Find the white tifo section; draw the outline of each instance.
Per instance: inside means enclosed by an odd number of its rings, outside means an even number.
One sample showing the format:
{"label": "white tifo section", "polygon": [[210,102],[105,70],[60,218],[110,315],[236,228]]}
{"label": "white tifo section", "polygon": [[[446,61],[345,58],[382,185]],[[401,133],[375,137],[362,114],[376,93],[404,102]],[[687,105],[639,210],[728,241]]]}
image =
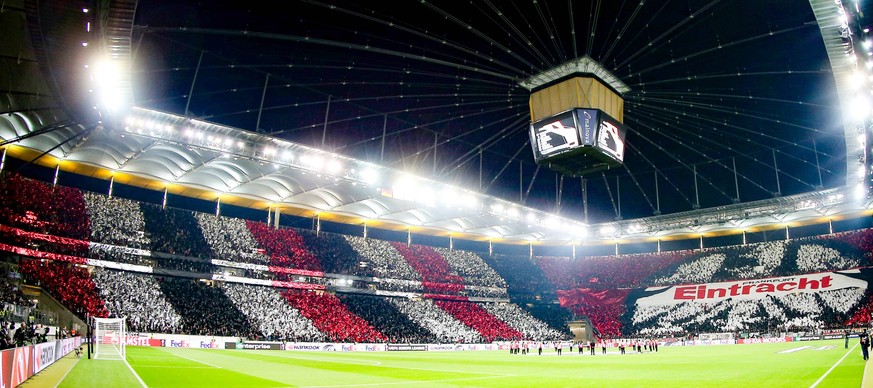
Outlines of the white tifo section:
{"label": "white tifo section", "polygon": [[94,359],[107,359],[126,360],[126,334],[127,330],[125,320],[125,318],[94,318]]}

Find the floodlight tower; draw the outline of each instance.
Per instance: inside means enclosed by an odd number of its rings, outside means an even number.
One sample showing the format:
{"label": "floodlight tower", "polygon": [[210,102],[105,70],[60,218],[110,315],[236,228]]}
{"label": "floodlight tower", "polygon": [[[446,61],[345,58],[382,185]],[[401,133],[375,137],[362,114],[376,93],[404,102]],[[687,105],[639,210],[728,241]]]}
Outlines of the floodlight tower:
{"label": "floodlight tower", "polygon": [[518,84],[531,91],[529,103],[531,115],[530,137],[535,159],[537,163],[571,176],[576,176],[621,165],[625,154],[623,117],[624,103],[622,95],[630,91],[629,87],[600,64],[589,57],[585,56],[564,63],[523,80]]}

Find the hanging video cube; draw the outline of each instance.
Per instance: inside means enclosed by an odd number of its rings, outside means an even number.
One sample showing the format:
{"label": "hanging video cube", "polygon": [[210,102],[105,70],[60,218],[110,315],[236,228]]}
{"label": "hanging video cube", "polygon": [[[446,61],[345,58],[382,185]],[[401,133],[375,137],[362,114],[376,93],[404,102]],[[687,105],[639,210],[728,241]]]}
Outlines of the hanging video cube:
{"label": "hanging video cube", "polygon": [[539,164],[567,175],[577,176],[621,166],[624,158],[625,150],[625,125],[598,109],[575,108],[532,123],[530,127],[530,138],[535,160]]}

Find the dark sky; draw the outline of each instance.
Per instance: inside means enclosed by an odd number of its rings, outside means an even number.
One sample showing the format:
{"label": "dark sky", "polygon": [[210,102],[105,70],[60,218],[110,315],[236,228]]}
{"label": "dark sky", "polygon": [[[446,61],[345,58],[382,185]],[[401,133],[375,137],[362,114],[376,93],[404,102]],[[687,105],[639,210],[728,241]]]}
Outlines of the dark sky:
{"label": "dark sky", "polygon": [[[214,2],[142,0],[137,8],[134,36],[134,92],[137,105],[175,113],[185,113],[208,120],[320,147],[340,153],[466,187],[479,188],[486,193],[548,211],[556,211],[559,191],[562,216],[583,220],[582,178],[564,176],[535,164],[529,143],[529,91],[517,85],[519,80],[585,54],[604,65],[632,89],[624,96],[628,146],[624,167],[586,175],[590,222],[610,221],[620,214],[625,219],[690,210],[698,203],[704,208],[732,203],[738,194],[741,202],[811,191],[817,186],[834,187],[845,183],[845,145],[834,81],[818,27],[808,1],[667,1],[663,2],[447,1],[287,1],[280,8],[273,2]],[[383,155],[381,134],[387,132]]]}

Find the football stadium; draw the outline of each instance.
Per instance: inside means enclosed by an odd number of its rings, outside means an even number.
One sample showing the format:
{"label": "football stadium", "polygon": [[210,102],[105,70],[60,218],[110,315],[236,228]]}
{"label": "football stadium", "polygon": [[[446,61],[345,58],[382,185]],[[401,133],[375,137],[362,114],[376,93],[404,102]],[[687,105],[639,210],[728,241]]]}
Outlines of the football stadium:
{"label": "football stadium", "polygon": [[420,1],[298,0],[248,3],[180,0],[0,0],[0,387],[366,387],[370,386],[873,387],[873,368],[867,368],[873,317],[873,147],[873,37],[868,0]]}

